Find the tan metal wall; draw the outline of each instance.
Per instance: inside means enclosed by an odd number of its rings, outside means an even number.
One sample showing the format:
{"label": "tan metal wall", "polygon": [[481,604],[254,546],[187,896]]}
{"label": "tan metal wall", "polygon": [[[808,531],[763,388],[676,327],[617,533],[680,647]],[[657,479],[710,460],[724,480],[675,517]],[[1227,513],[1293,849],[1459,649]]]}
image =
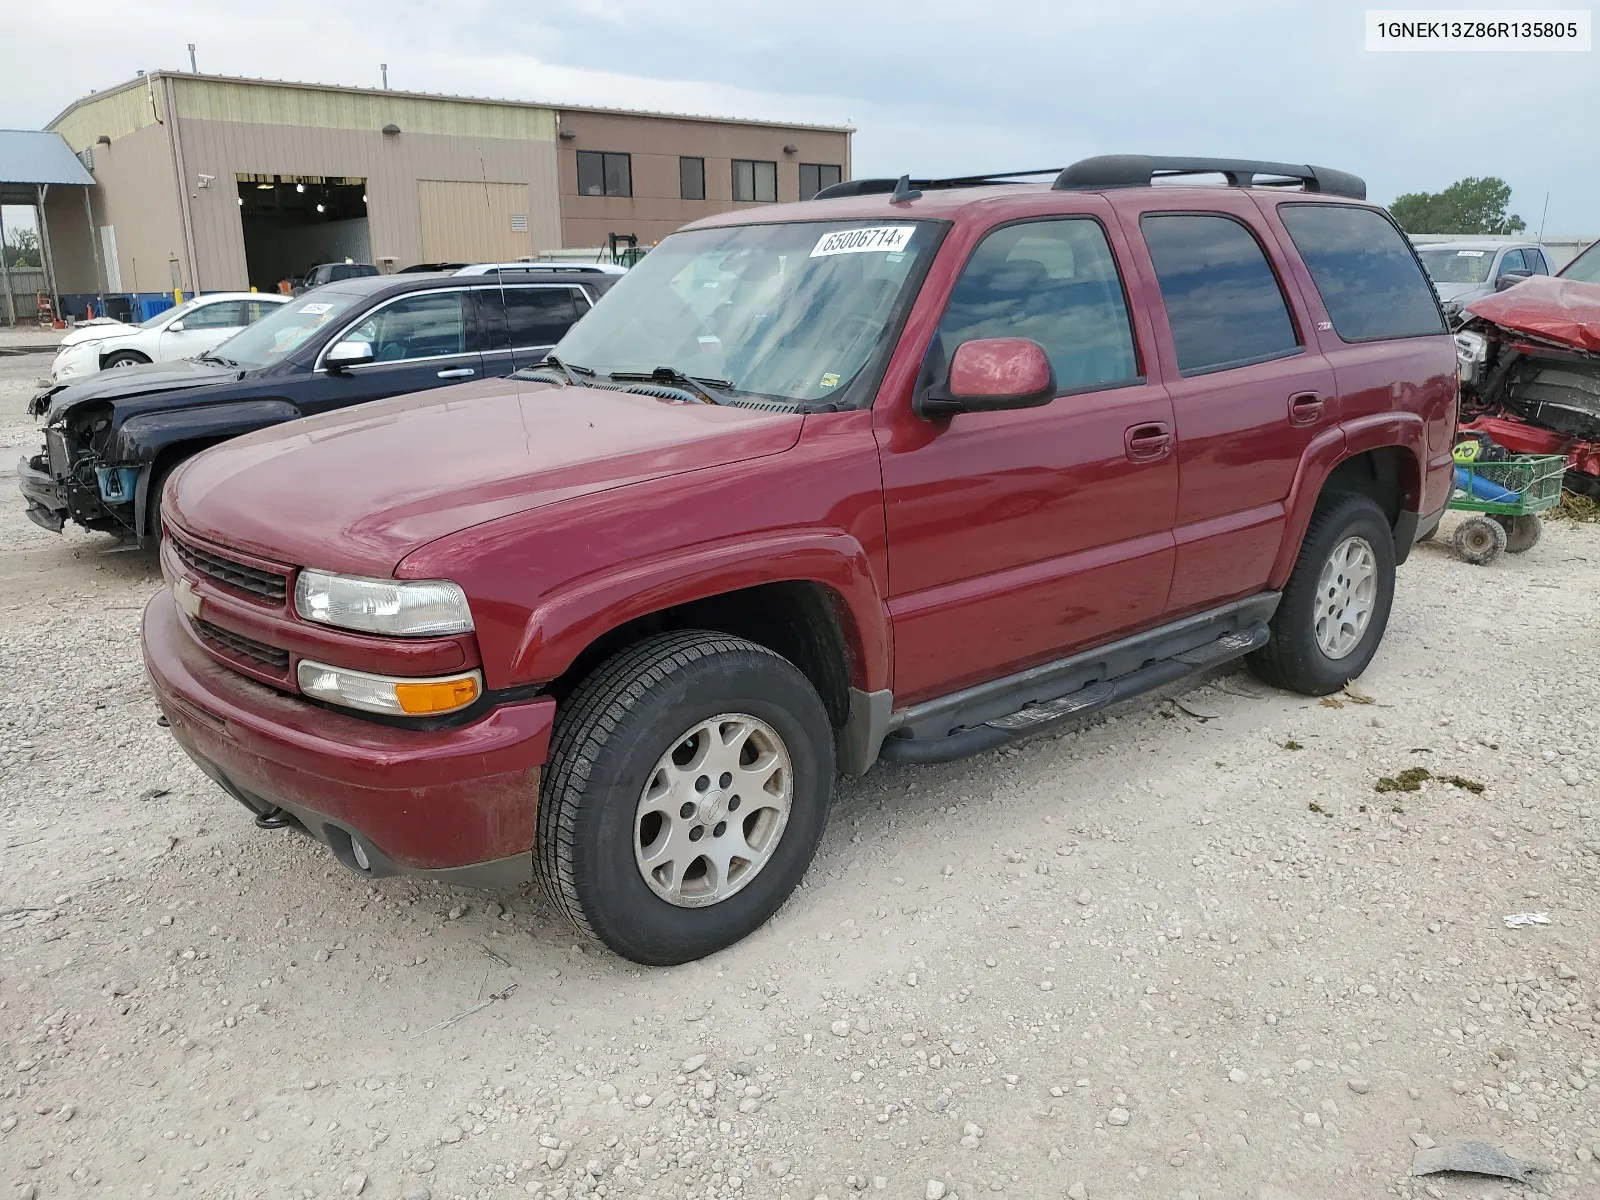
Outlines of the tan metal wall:
{"label": "tan metal wall", "polygon": [[[422,262],[513,261],[536,254],[529,219],[532,195],[528,185],[516,184],[422,180],[418,184],[421,231]],[[523,231],[513,229],[513,218],[522,217]]]}
{"label": "tan metal wall", "polygon": [[[166,127],[152,120],[131,129],[116,119],[126,105],[112,104],[104,122],[80,108],[72,114],[71,135],[62,134],[74,151],[92,149],[95,187],[89,189],[95,226],[114,225],[122,291],[168,291],[172,285],[170,260],[179,261],[186,289],[192,287],[187,266],[177,188]],[[60,291],[90,293],[105,287],[108,276],[102,262],[98,282],[84,212],[82,188],[56,188],[47,199],[47,211]],[[135,96],[140,107],[148,111],[147,95],[141,89]],[[96,144],[102,132],[112,139],[110,146]]]}
{"label": "tan metal wall", "polygon": [[[216,186],[189,192],[201,284],[206,290],[247,286],[243,235],[234,183],[237,174],[299,174],[366,178],[370,247],[375,262],[392,257],[398,267],[429,260],[423,246],[419,183],[424,180],[472,183],[482,184],[514,184],[527,190],[528,254],[560,245],[553,112],[549,109],[308,88],[285,87],[173,77],[185,165],[192,181],[199,172],[217,176]],[[389,123],[401,128],[397,136],[380,132]]]}
{"label": "tan metal wall", "polygon": [[[750,159],[777,162],[779,202],[798,200],[800,162],[840,165],[843,178],[850,178],[850,133],[840,130],[822,130],[686,118],[560,110],[560,127],[576,136],[559,141],[562,232],[567,247],[601,246],[610,232],[636,234],[642,243],[652,243],[691,220],[749,205],[732,201],[732,159]],[[633,191],[631,198],[581,196],[577,186],[577,152],[583,150],[630,153]],[[679,171],[679,156],[705,158],[705,201],[682,200]],[[796,145],[795,153],[784,153],[784,145]]]}

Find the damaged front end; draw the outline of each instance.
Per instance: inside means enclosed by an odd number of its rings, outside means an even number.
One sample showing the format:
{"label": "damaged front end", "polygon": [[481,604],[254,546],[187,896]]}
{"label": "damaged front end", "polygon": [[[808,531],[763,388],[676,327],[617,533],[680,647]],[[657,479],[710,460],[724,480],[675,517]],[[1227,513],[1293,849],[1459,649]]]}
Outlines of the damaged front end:
{"label": "damaged front end", "polygon": [[1461,421],[1463,430],[1485,433],[1514,453],[1565,455],[1568,460],[1567,487],[1600,499],[1600,285],[1538,277],[1469,306],[1469,318],[1456,337],[1462,384]]}
{"label": "damaged front end", "polygon": [[22,458],[16,470],[30,521],[58,534],[69,519],[89,529],[138,539],[136,502],[145,470],[140,464],[112,462],[108,455],[112,440],[112,409],[104,406],[76,407],[52,419],[45,429],[41,452]]}

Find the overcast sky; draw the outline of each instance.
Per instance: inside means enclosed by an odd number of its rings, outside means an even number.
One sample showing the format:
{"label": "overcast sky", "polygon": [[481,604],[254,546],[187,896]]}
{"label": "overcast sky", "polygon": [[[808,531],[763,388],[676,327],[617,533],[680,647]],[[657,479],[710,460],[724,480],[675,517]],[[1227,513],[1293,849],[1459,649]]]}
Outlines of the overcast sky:
{"label": "overcast sky", "polygon": [[1466,175],[1500,175],[1513,186],[1513,207],[1535,232],[1549,192],[1548,232],[1600,235],[1600,53],[1381,54],[1364,51],[1363,6],[1343,0],[1011,0],[1004,4],[965,0],[569,0],[565,3],[487,0],[342,0],[338,5],[225,0],[74,0],[9,6],[0,87],[0,127],[39,128],[80,95],[128,79],[138,69],[187,68],[186,43],[194,41],[201,72],[376,87],[383,61],[395,88],[565,103],[854,124],[856,175],[941,174],[1054,167],[1097,152],[1196,153],[1319,163],[1360,174],[1380,203],[1406,191],[1437,190]]}

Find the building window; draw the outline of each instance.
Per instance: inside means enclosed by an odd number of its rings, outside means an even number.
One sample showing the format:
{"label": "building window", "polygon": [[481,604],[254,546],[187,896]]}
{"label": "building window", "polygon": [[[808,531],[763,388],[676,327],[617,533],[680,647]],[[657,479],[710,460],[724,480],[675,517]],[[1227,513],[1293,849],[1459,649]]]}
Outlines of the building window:
{"label": "building window", "polygon": [[624,153],[577,151],[578,187],[580,195],[628,197],[632,195],[630,155]]}
{"label": "building window", "polygon": [[732,160],[732,191],[734,200],[773,203],[777,198],[777,170],[775,161]]}
{"label": "building window", "polygon": [[680,157],[680,190],[682,200],[705,200],[705,184],[704,161],[703,157]]}
{"label": "building window", "polygon": [[823,189],[841,182],[842,172],[840,165],[800,163],[799,168],[799,200],[809,200]]}

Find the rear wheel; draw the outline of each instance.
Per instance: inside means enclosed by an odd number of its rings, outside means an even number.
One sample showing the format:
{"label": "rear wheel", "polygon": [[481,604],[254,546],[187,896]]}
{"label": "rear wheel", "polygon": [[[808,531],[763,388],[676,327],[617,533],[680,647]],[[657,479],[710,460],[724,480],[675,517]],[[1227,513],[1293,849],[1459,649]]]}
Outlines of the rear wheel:
{"label": "rear wheel", "polygon": [[1466,519],[1457,526],[1452,537],[1452,545],[1456,554],[1465,561],[1477,565],[1487,565],[1498,559],[1507,547],[1507,532],[1504,526],[1491,517],[1480,514]]}
{"label": "rear wheel", "polygon": [[1312,516],[1296,563],[1271,624],[1269,641],[1246,660],[1250,670],[1267,684],[1308,695],[1327,695],[1364,672],[1382,639],[1393,598],[1395,571],[1394,535],[1381,509],[1370,498],[1353,493],[1324,497]]}
{"label": "rear wheel", "polygon": [[1536,515],[1509,516],[1497,515],[1494,519],[1506,532],[1506,553],[1521,554],[1531,549],[1541,540],[1543,527],[1541,519]]}
{"label": "rear wheel", "polygon": [[147,364],[152,360],[137,352],[131,351],[121,351],[108,356],[103,365],[103,369],[117,369]]}
{"label": "rear wheel", "polygon": [[759,645],[718,632],[692,631],[655,636],[619,653],[587,677],[560,707],[541,791],[535,868],[546,891],[578,930],[637,963],[666,966],[699,958],[739,941],[768,920],[802,878],[824,830],[834,776],[833,732],[823,704],[809,681],[792,663]]}

